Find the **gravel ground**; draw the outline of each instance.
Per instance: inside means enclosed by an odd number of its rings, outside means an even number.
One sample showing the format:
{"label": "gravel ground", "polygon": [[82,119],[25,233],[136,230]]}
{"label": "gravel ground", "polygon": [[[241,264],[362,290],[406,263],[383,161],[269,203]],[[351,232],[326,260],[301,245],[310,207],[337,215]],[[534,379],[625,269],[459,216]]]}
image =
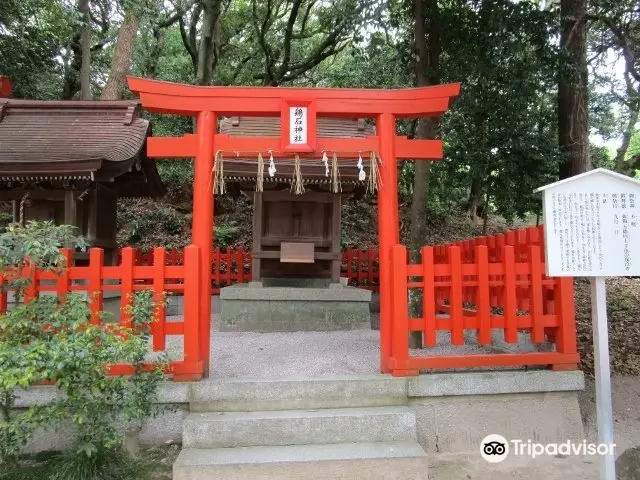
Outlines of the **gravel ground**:
{"label": "gravel ground", "polygon": [[[211,345],[210,373],[212,377],[279,377],[296,376],[302,374],[313,376],[336,374],[371,374],[379,372],[379,331],[370,329],[369,323],[364,324],[358,329],[347,331],[317,332],[284,332],[266,333],[244,332],[220,332],[216,330],[218,315],[214,315]],[[410,351],[412,355],[455,355],[491,353],[492,349],[472,344],[456,347],[450,345],[448,332],[440,332],[438,336],[439,345],[427,349]],[[182,359],[183,339],[177,336],[168,338],[167,344],[170,359]]]}

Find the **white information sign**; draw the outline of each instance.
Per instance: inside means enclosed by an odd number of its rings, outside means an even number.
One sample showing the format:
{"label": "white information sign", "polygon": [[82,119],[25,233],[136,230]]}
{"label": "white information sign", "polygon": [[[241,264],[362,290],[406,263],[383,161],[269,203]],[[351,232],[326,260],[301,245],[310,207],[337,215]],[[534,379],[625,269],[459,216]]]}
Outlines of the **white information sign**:
{"label": "white information sign", "polygon": [[303,145],[307,144],[308,118],[308,110],[306,106],[294,106],[290,108],[289,119],[290,133],[289,131],[290,140],[290,144],[295,145]]}
{"label": "white information sign", "polygon": [[540,188],[544,193],[543,201],[547,276],[640,276],[640,248],[632,248],[640,244],[640,183],[632,178],[603,169],[598,169]]}
{"label": "white information sign", "polygon": [[[598,434],[599,444],[614,446],[613,417],[611,395],[611,379],[608,338],[605,276],[640,276],[640,251],[637,247],[640,236],[640,181],[605,169],[596,169],[549,185],[536,190],[544,192],[543,203],[545,226],[546,270],[548,276],[577,276],[590,277],[591,289],[592,318]],[[600,458],[600,480],[615,480],[615,458],[612,449]]]}

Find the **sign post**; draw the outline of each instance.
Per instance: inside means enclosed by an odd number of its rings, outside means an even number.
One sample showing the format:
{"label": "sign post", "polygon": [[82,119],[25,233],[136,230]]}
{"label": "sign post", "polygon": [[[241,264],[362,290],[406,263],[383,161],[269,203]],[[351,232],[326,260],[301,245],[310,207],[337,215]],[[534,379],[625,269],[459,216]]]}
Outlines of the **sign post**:
{"label": "sign post", "polygon": [[[591,289],[592,320],[594,353],[594,366],[596,386],[596,398],[598,443],[609,445],[614,443],[610,364],[608,338],[608,327],[606,305],[606,292],[605,277],[590,277]],[[615,458],[613,454],[601,456],[600,465],[600,480],[615,480]]]}
{"label": "sign post", "polygon": [[[598,440],[600,444],[613,445],[614,441],[608,332],[605,277],[616,276],[640,276],[640,249],[631,247],[640,243],[640,182],[632,178],[604,169],[599,168],[540,188],[536,191],[543,192],[543,208],[545,225],[546,275],[553,276],[590,277],[591,286],[592,319],[596,391]],[[600,461],[600,480],[615,480],[615,457],[611,448],[607,455],[602,455]]]}

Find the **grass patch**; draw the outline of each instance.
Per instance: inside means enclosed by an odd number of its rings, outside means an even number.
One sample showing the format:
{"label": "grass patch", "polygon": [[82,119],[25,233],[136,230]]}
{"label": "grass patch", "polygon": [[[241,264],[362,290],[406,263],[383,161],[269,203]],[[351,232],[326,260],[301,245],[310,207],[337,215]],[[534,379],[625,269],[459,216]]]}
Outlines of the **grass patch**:
{"label": "grass patch", "polygon": [[178,445],[168,445],[161,447],[154,447],[142,451],[139,458],[132,458],[120,449],[107,450],[91,457],[81,454],[53,452],[47,452],[22,457],[17,465],[12,468],[4,465],[0,473],[0,480],[172,480],[172,465],[180,450]]}

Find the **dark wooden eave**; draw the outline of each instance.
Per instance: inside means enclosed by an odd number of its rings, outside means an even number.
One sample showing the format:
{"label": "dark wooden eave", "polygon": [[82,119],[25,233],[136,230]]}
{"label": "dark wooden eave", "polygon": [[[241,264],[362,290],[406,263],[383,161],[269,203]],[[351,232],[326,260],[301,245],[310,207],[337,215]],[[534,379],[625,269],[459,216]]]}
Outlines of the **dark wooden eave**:
{"label": "dark wooden eave", "polygon": [[146,139],[150,132],[150,126],[147,120],[140,118],[140,104],[136,101],[56,101],[20,100],[1,98],[0,103],[0,183],[4,186],[45,181],[86,180],[108,183],[118,191],[119,196],[157,197],[166,192],[153,162],[146,157]]}
{"label": "dark wooden eave", "polygon": [[[281,120],[277,117],[263,117],[238,116],[221,119],[219,129],[221,133],[236,137],[280,137]],[[316,131],[317,137],[332,138],[362,138],[376,134],[374,127],[366,123],[365,119],[328,117],[318,117]],[[235,156],[232,152],[223,152],[225,178],[230,181],[246,181],[251,178],[255,179],[257,175],[257,153],[249,157],[244,151]],[[322,184],[331,184],[331,173],[327,175],[323,160],[319,156],[315,158],[304,158],[300,160],[303,180],[307,183]],[[269,178],[267,172],[269,159],[267,154],[263,153],[265,181],[290,181],[294,172],[294,154],[289,158],[275,160],[277,173],[275,178]],[[349,159],[343,158],[337,153],[339,177],[342,183],[359,184],[358,177],[357,159]],[[362,152],[363,163],[365,172],[369,176],[370,166],[369,152]],[[327,152],[329,165],[331,168],[333,152]]]}

